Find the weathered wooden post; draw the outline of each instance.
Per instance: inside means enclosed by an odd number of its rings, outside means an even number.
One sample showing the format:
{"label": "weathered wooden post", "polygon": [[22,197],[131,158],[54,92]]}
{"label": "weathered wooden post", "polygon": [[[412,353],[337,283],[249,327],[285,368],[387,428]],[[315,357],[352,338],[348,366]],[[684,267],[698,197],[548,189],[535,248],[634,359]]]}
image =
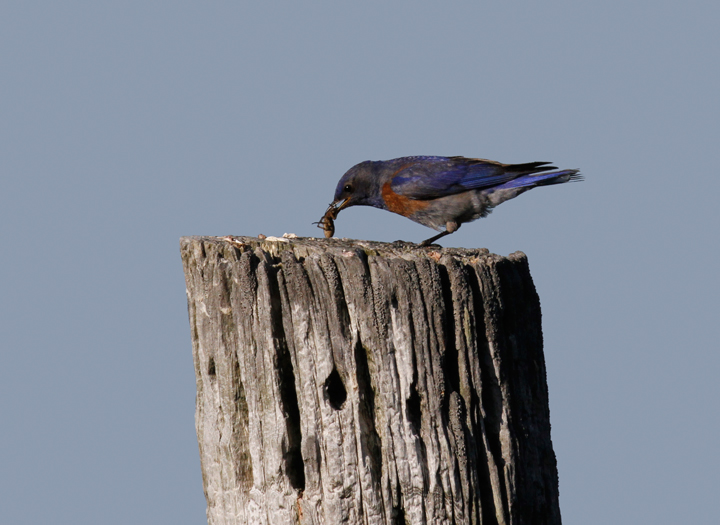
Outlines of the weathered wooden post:
{"label": "weathered wooden post", "polygon": [[209,524],[226,524],[559,524],[558,479],[551,439],[539,300],[533,285],[525,255],[519,252],[505,258],[480,250],[419,248],[413,245],[337,240],[188,237],[181,239],[197,385],[196,422]]}

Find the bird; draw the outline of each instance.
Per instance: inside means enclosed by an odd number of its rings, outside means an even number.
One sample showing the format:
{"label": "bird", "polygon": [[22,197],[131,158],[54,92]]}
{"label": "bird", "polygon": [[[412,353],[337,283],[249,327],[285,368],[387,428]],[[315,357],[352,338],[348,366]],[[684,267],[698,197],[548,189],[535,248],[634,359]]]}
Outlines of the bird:
{"label": "bird", "polygon": [[430,246],[439,239],[457,231],[461,225],[486,216],[498,205],[536,187],[584,180],[578,169],[559,169],[548,162],[534,162],[518,164],[505,164],[491,160],[458,156],[410,156],[381,161],[364,161],[350,168],[339,180],[332,202],[318,225],[324,229],[327,238],[334,234],[334,221],[341,210],[354,206],[370,206],[396,213],[441,233],[421,242],[419,246]]}

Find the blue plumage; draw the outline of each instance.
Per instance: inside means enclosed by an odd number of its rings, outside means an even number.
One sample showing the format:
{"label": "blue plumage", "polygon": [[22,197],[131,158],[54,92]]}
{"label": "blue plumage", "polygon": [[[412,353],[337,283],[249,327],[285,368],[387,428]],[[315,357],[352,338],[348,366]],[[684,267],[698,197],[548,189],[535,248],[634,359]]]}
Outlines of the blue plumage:
{"label": "blue plumage", "polygon": [[393,190],[402,195],[416,199],[435,198],[471,190],[490,188],[500,185],[521,176],[555,168],[544,162],[516,165],[506,165],[483,159],[472,159],[461,157],[426,157],[421,161],[416,161],[417,157],[405,157],[395,161],[408,161],[409,165],[399,170],[393,178],[392,183]]}

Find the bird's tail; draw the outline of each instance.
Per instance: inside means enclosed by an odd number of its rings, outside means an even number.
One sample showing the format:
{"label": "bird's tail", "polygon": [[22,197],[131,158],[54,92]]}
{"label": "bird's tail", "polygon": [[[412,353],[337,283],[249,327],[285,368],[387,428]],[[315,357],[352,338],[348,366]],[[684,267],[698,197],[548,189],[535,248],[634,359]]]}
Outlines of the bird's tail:
{"label": "bird's tail", "polygon": [[521,188],[525,187],[529,188],[538,186],[558,184],[576,181],[582,181],[583,177],[577,169],[564,170],[549,172],[526,174],[509,181],[495,189],[500,189]]}

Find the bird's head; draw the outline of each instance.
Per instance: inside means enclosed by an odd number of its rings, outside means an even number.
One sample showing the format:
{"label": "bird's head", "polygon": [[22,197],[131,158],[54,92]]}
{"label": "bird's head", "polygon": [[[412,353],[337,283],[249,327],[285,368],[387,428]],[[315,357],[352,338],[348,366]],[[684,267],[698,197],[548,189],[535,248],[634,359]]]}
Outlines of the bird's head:
{"label": "bird's head", "polygon": [[384,203],[382,199],[381,192],[382,181],[380,171],[377,166],[378,163],[371,161],[365,161],[354,166],[346,172],[340,180],[335,191],[334,200],[331,205],[334,209],[336,213],[343,209],[351,206],[360,205],[372,206],[380,208],[384,208]]}

